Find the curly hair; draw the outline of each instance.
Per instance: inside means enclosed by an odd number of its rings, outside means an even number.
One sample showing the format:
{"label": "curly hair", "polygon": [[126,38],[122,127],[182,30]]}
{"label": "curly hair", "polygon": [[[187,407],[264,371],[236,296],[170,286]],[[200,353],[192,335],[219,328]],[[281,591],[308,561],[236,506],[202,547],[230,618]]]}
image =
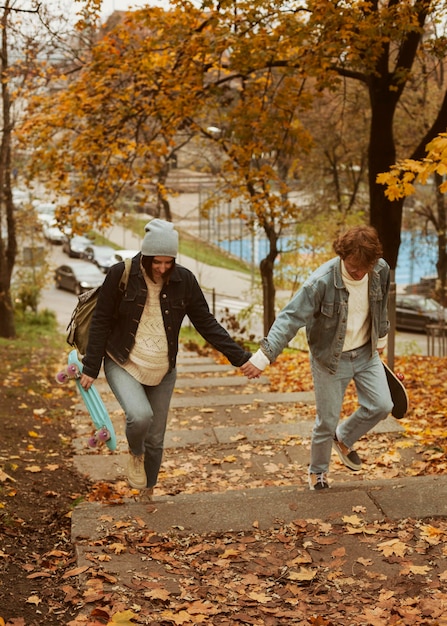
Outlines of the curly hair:
{"label": "curly hair", "polygon": [[374,264],[383,255],[383,249],[376,230],[373,226],[357,226],[351,228],[337,238],[333,243],[333,250],[344,260],[349,257],[360,266],[365,268]]}

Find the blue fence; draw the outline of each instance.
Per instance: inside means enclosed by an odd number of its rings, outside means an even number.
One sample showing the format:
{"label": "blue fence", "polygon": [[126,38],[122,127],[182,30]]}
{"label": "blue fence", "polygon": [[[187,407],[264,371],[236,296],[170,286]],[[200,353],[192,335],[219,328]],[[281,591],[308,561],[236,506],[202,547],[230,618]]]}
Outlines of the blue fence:
{"label": "blue fence", "polygon": [[[428,237],[420,233],[402,232],[401,237],[401,242],[396,270],[396,283],[402,285],[419,282],[421,277],[436,274],[437,249],[436,236]],[[265,257],[268,251],[268,240],[264,237],[260,237],[228,240],[215,242],[219,247],[249,263],[259,264],[260,260]],[[291,238],[283,237],[279,243],[279,247],[286,250]],[[296,238],[292,242],[296,246]]]}

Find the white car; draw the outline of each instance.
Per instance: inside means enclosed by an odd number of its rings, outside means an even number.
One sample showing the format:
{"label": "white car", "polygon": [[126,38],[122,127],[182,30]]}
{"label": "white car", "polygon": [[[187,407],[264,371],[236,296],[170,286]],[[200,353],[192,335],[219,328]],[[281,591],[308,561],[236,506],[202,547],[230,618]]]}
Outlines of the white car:
{"label": "white car", "polygon": [[123,261],[127,259],[132,258],[137,254],[139,253],[139,250],[125,249],[119,249],[121,250],[116,250],[114,254],[112,255],[113,263],[113,264],[119,262]]}
{"label": "white car", "polygon": [[56,205],[51,203],[41,203],[34,205],[34,208],[38,218],[42,223],[47,223],[54,222],[55,220]]}
{"label": "white car", "polygon": [[52,220],[53,221],[44,221],[42,224],[42,231],[45,238],[48,241],[55,244],[63,244],[69,234],[70,229],[66,229],[65,232],[60,229],[56,221]]}

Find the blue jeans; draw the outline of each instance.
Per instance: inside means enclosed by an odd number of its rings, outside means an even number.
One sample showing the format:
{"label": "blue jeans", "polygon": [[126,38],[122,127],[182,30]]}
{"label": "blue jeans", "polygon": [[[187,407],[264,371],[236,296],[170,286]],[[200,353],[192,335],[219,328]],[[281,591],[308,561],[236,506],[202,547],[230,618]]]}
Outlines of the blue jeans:
{"label": "blue jeans", "polygon": [[[377,351],[371,358],[371,348],[369,344],[360,348],[343,353],[335,374],[331,374],[311,357],[311,363],[316,403],[317,414],[312,434],[310,473],[328,472],[334,435],[348,447],[352,447],[355,442],[382,420],[386,418],[393,408],[393,404],[389,390],[383,365]],[[346,388],[352,379],[354,382],[358,398],[359,408],[346,419],[339,423],[341,409]]]}
{"label": "blue jeans", "polygon": [[154,386],[143,385],[106,355],[104,362],[104,369],[107,381],[125,414],[126,422],[126,435],[130,451],[135,455],[140,455],[144,453],[144,462],[147,479],[147,487],[152,487],[157,483],[158,475],[162,461],[164,440],[170,403],[176,380],[176,369],[169,372],[158,385]]}

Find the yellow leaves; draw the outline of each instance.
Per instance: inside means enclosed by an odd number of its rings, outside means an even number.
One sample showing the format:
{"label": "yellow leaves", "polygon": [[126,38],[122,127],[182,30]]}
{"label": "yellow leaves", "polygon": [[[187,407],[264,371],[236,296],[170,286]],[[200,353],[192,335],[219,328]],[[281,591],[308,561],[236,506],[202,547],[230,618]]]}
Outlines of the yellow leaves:
{"label": "yellow leaves", "polygon": [[445,570],[439,574],[439,579],[444,582],[447,581],[447,570]]}
{"label": "yellow leaves", "polygon": [[315,577],[317,573],[317,570],[313,570],[306,568],[301,567],[299,571],[289,571],[287,575],[287,579],[297,582],[304,583],[312,581]]}
{"label": "yellow leaves", "polygon": [[163,602],[169,601],[170,593],[167,589],[161,588],[157,588],[152,590],[144,592],[144,596],[154,601],[159,600]]}
{"label": "yellow leaves", "polygon": [[126,546],[121,543],[117,542],[113,543],[108,546],[108,549],[116,554],[120,554],[126,551]]}
{"label": "yellow leaves", "polygon": [[363,524],[363,520],[359,517],[357,515],[354,515],[350,516],[343,516],[342,519],[344,523],[353,526],[359,526]]}
{"label": "yellow leaves", "polygon": [[[391,200],[397,200],[412,195],[415,191],[415,184],[418,183],[424,185],[433,174],[436,173],[443,177],[447,174],[447,133],[441,133],[426,146],[427,154],[423,160],[417,161],[409,159],[400,161],[387,172],[380,173],[376,178],[376,182],[386,187],[385,194]],[[443,194],[447,192],[447,183],[445,180],[440,186],[440,190]]]}
{"label": "yellow leaves", "polygon": [[6,473],[0,468],[0,482],[4,482],[8,481],[15,482],[15,479],[10,476]]}
{"label": "yellow leaves", "polygon": [[161,615],[162,619],[177,625],[190,624],[199,623],[203,623],[205,616],[194,616],[194,621],[192,616],[186,611],[182,610],[178,612],[174,612],[169,610],[164,610]]}
{"label": "yellow leaves", "polygon": [[437,545],[446,539],[446,535],[445,530],[435,527],[431,525],[422,524],[420,527],[421,537],[422,539],[431,545]]}
{"label": "yellow leaves", "polygon": [[136,614],[130,610],[126,610],[124,611],[118,612],[113,615],[111,620],[107,624],[107,626],[113,626],[117,625],[122,626],[134,626],[135,623],[130,620],[137,618]]}
{"label": "yellow leaves", "polygon": [[82,574],[86,572],[86,571],[90,569],[90,566],[81,566],[76,568],[75,568],[64,573],[62,577],[64,579],[77,576]]}
{"label": "yellow leaves", "polygon": [[26,601],[27,604],[32,604],[36,606],[37,606],[43,601],[36,595],[31,595],[33,596],[29,596]]}
{"label": "yellow leaves", "polygon": [[402,542],[398,539],[391,539],[391,540],[383,542],[377,545],[376,549],[380,551],[387,557],[394,555],[402,557],[410,550],[407,545]]}
{"label": "yellow leaves", "polygon": [[227,559],[233,557],[237,557],[240,555],[240,551],[232,548],[228,548],[230,549],[226,549],[220,556],[221,559]]}
{"label": "yellow leaves", "polygon": [[429,573],[432,569],[432,568],[428,566],[418,566],[410,564],[405,564],[403,568],[401,569],[399,573],[404,576],[413,575],[425,575]]}
{"label": "yellow leaves", "polygon": [[33,438],[40,438],[43,436],[33,431],[29,431],[27,435]]}

